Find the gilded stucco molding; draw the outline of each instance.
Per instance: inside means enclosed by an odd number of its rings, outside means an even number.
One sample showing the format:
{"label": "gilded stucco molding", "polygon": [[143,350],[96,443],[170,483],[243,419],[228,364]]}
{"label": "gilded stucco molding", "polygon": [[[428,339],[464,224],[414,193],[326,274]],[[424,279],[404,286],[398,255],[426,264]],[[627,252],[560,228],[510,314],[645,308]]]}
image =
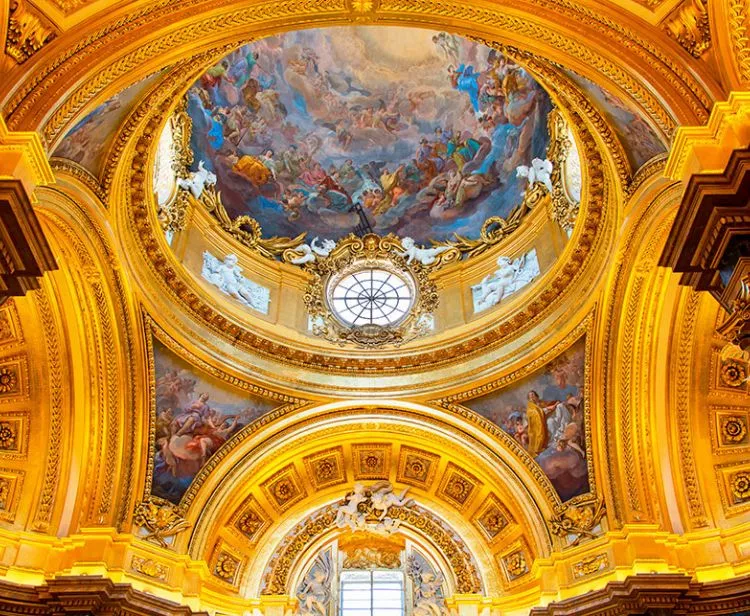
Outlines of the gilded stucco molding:
{"label": "gilded stucco molding", "polygon": [[63,439],[63,408],[66,398],[64,392],[62,351],[58,325],[50,302],[47,296],[48,291],[43,288],[34,292],[35,303],[37,305],[47,351],[47,374],[50,397],[49,410],[50,414],[49,443],[45,464],[44,477],[38,504],[33,518],[32,529],[46,533],[50,527],[61,472]]}
{"label": "gilded stucco molding", "polygon": [[117,515],[117,523],[121,523],[133,491],[132,477],[134,449],[138,446],[134,438],[126,439],[118,454],[113,455],[107,443],[118,443],[121,434],[134,435],[137,410],[136,396],[132,393],[123,395],[122,382],[135,383],[136,366],[132,363],[136,353],[129,307],[130,303],[111,243],[97,215],[100,211],[96,203],[87,203],[86,196],[65,187],[44,188],[42,212],[54,227],[57,243],[73,254],[78,267],[72,272],[78,281],[73,290],[80,304],[88,307],[84,316],[88,323],[84,338],[96,361],[97,386],[95,392],[98,409],[97,417],[98,451],[92,450],[89,471],[94,474],[92,480],[97,487],[96,496],[89,499],[88,523],[101,523]]}
{"label": "gilded stucco molding", "polygon": [[695,528],[706,527],[708,522],[697,475],[695,457],[693,451],[693,438],[690,427],[691,391],[691,372],[693,367],[694,345],[694,337],[702,295],[692,289],[688,289],[680,313],[680,327],[677,340],[675,366],[676,372],[674,385],[676,414],[675,418],[681,469],[684,485],[685,494],[691,526]]}
{"label": "gilded stucco molding", "polygon": [[731,92],[727,100],[716,103],[706,124],[699,126],[682,126],[675,135],[667,162],[664,174],[669,178],[687,183],[694,172],[699,169],[701,173],[722,173],[732,152],[736,149],[746,148],[750,138],[750,92]]}
{"label": "gilded stucco molding", "polygon": [[[642,444],[638,426],[647,424],[637,417],[642,411],[639,399],[648,379],[639,351],[633,347],[643,348],[647,317],[642,313],[658,308],[658,296],[654,297],[654,290],[660,288],[654,279],[657,254],[663,244],[673,216],[669,214],[670,208],[676,210],[676,197],[672,186],[645,195],[641,198],[648,201],[649,207],[636,210],[638,215],[626,231],[611,264],[608,286],[608,296],[601,313],[601,348],[606,350],[601,354],[600,385],[606,410],[600,429],[602,433],[602,446],[600,450],[605,469],[603,486],[612,518],[619,523],[627,522],[634,511],[637,517],[643,517],[647,512],[636,513],[645,507],[650,509],[652,498],[644,494],[647,482],[639,468],[641,459],[651,459],[650,446]],[[642,255],[635,252],[632,246],[640,246],[644,241],[645,245]],[[651,468],[653,463],[646,461],[646,468]]]}
{"label": "gilded stucco molding", "polygon": [[59,33],[52,23],[44,14],[24,0],[9,0],[9,14],[5,45],[5,53],[17,63],[22,64],[39,51]]}
{"label": "gilded stucco molding", "polygon": [[[548,554],[552,548],[551,537],[544,516],[552,517],[559,499],[547,479],[534,462],[512,471],[512,479],[506,474],[516,461],[510,461],[508,443],[500,436],[491,439],[493,445],[488,445],[487,438],[470,437],[465,430],[455,428],[443,419],[386,406],[367,408],[351,408],[312,414],[262,440],[257,446],[248,446],[226,456],[228,461],[214,472],[210,485],[196,495],[186,516],[196,525],[186,552],[199,559],[226,519],[233,520],[236,516],[232,502],[240,485],[244,495],[254,489],[259,494],[261,488],[248,483],[245,478],[259,476],[272,460],[279,468],[299,447],[301,438],[309,445],[312,441],[335,442],[344,435],[364,434],[375,429],[384,430],[398,440],[428,448],[451,460],[460,461],[461,465],[484,477],[485,489],[503,494],[503,501],[515,510],[513,516],[521,527],[530,530],[537,554]],[[451,508],[456,507],[441,495],[437,481],[424,490]],[[529,493],[535,493],[537,500],[516,500],[511,494]],[[389,476],[399,461],[390,455],[391,461],[380,477]],[[466,512],[467,517],[482,508],[483,502],[479,497]],[[360,415],[369,416],[354,422],[349,420]],[[434,437],[438,428],[446,437]],[[386,443],[371,443],[371,450],[376,445],[383,447]],[[313,490],[308,498],[315,498],[317,493]],[[330,445],[320,445],[325,452]],[[420,426],[413,425],[418,417]]]}
{"label": "gilded stucco molding", "polygon": [[664,154],[660,154],[643,164],[636,172],[631,181],[628,185],[625,193],[626,201],[629,201],[638,189],[656,176],[659,177],[663,176],[668,154]]}
{"label": "gilded stucco molding", "polygon": [[[456,590],[460,593],[478,593],[482,591],[482,582],[471,552],[462,540],[459,534],[431,512],[423,507],[413,503],[389,508],[388,512],[390,516],[437,547],[451,567]],[[336,525],[336,511],[339,504],[333,504],[311,514],[296,527],[293,533],[287,534],[268,561],[260,595],[294,595],[295,589],[289,587],[289,575],[296,561],[308,546],[327,534],[338,529]]]}
{"label": "gilded stucco molding", "polygon": [[64,174],[76,179],[87,188],[104,204],[106,204],[106,193],[101,184],[87,169],[70,160],[59,158],[52,158],[49,163],[56,174]]}
{"label": "gilded stucco molding", "polygon": [[750,2],[747,0],[729,0],[728,10],[729,9],[728,21],[729,23],[729,33],[738,71],[742,80],[746,82],[750,82],[750,39],[748,36],[748,21],[750,18]]}
{"label": "gilded stucco molding", "polygon": [[711,47],[711,37],[709,19],[707,8],[707,0],[685,0],[678,8],[674,14],[667,18],[663,26],[666,32],[674,39],[689,53],[695,58],[699,58]]}

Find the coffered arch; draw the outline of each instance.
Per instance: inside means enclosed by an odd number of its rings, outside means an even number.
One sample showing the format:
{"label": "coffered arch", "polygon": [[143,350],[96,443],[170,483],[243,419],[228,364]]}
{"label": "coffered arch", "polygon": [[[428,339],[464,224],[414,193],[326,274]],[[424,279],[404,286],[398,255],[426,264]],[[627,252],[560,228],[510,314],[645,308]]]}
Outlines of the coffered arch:
{"label": "coffered arch", "polygon": [[[249,575],[242,584],[249,589],[259,589],[265,564],[277,548],[278,539],[294,532],[296,525],[316,511],[341,501],[354,483],[392,482],[397,493],[408,487],[412,499],[454,528],[485,570],[497,566],[498,559],[514,546],[525,546],[530,558],[548,556],[560,539],[550,533],[546,521],[554,515],[555,501],[538,471],[526,465],[497,439],[449,413],[414,404],[393,402],[368,405],[339,402],[297,411],[293,423],[280,418],[273,429],[269,428],[228,453],[196,493],[185,516],[193,526],[191,533],[177,538],[178,549],[186,549],[192,558],[211,561],[224,544],[237,553],[253,554],[246,564]],[[495,571],[486,581],[491,585],[501,579]],[[248,514],[255,521],[247,527]]]}

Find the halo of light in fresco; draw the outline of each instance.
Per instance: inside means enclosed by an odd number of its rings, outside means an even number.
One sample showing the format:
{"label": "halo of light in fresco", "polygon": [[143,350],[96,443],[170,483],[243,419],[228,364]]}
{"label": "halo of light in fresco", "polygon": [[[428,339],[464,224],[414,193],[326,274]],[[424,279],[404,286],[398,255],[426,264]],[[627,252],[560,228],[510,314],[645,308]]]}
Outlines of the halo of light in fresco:
{"label": "halo of light in fresco", "polygon": [[218,176],[217,189],[230,216],[250,215],[261,223],[264,236],[295,236],[301,232],[336,240],[358,229],[413,238],[421,243],[451,239],[455,233],[474,239],[489,216],[506,216],[522,199],[527,180],[516,175],[516,167],[546,156],[549,139],[547,116],[552,106],[546,91],[523,69],[494,49],[452,34],[414,28],[349,26],[290,32],[256,41],[232,52],[203,75],[188,91],[188,111],[193,121],[192,144],[196,167],[199,161]]}

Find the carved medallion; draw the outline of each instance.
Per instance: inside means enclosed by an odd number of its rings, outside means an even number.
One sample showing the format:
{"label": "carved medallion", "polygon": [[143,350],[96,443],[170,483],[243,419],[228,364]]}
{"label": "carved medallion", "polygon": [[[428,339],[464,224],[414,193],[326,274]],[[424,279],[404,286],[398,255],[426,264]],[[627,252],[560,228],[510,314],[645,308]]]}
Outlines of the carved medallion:
{"label": "carved medallion", "polygon": [[473,475],[451,463],[449,463],[444,475],[440,486],[438,490],[438,494],[446,499],[459,509],[463,509],[468,503],[474,494],[479,491],[481,484]]}
{"label": "carved medallion", "polygon": [[732,475],[730,481],[730,488],[734,500],[734,504],[744,503],[750,501],[750,471],[741,471]]}
{"label": "carved medallion", "polygon": [[261,484],[261,486],[272,505],[280,512],[284,511],[299,501],[307,496],[307,494],[294,465],[291,464],[286,467]]}
{"label": "carved medallion", "polygon": [[317,490],[318,489],[346,482],[346,476],[344,471],[343,454],[343,450],[340,446],[336,448],[330,449],[305,457],[304,462],[308,475]]}
{"label": "carved medallion", "polygon": [[402,446],[399,455],[399,461],[397,477],[398,481],[420,487],[428,490],[433,481],[440,458],[439,456],[422,450],[406,446]]}
{"label": "carved medallion", "polygon": [[474,523],[477,525],[488,540],[492,541],[498,537],[509,525],[512,519],[511,515],[505,507],[494,494],[490,494],[486,499],[474,517]]}
{"label": "carved medallion", "polygon": [[354,467],[354,475],[355,479],[386,479],[390,471],[391,444],[353,444],[352,451]]}

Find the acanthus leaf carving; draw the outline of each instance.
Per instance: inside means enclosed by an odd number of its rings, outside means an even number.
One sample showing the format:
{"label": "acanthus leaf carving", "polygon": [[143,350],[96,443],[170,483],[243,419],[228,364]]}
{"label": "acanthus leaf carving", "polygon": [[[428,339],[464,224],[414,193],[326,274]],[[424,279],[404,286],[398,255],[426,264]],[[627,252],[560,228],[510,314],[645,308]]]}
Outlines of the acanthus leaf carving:
{"label": "acanthus leaf carving", "polygon": [[22,64],[56,36],[56,32],[53,26],[40,14],[23,0],[11,0],[5,50],[6,54],[13,58],[18,64]]}
{"label": "acanthus leaf carving", "polygon": [[178,511],[172,504],[153,498],[144,501],[137,505],[134,514],[134,523],[147,531],[143,539],[155,542],[163,548],[168,547],[167,539],[176,535],[192,526]]}

